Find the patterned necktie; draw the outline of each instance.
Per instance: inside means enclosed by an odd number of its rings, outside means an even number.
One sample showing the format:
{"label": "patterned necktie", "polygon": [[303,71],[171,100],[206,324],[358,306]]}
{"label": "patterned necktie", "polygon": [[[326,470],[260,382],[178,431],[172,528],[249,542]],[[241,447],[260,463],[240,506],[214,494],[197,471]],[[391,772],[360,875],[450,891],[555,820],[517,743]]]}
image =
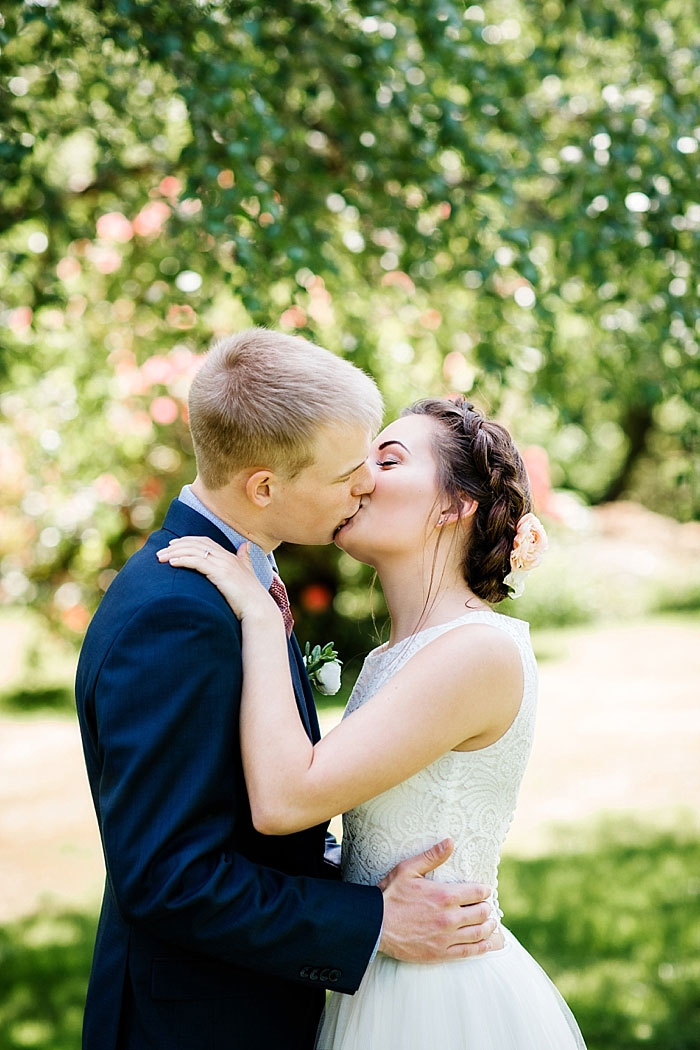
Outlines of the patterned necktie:
{"label": "patterned necktie", "polygon": [[287,636],[290,637],[292,632],[294,622],[285,585],[277,573],[273,573],[273,579],[269,591],[281,611]]}

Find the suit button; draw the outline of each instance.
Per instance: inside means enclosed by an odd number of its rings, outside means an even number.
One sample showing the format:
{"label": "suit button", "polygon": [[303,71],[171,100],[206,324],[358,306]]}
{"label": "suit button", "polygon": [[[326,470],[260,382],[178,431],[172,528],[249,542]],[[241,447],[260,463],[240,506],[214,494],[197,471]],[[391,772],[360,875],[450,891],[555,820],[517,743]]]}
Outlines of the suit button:
{"label": "suit button", "polygon": [[342,974],[342,971],[335,969],[331,969],[328,974],[328,979],[332,984],[338,981]]}
{"label": "suit button", "polygon": [[315,981],[319,979],[319,968],[312,968],[309,973],[308,976],[310,980]]}
{"label": "suit button", "polygon": [[304,966],[299,972],[299,976],[303,978],[309,978],[311,970],[311,966]]}
{"label": "suit button", "polygon": [[329,974],[330,972],[328,968],[323,968],[319,974],[319,980],[325,982],[329,980]]}

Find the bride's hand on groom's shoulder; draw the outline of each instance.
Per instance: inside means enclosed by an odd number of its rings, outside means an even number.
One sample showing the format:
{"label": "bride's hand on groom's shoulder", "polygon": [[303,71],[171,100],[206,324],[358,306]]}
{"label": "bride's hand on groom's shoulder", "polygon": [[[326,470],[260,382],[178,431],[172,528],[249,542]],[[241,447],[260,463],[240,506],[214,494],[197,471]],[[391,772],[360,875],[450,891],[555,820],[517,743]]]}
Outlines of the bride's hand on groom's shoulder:
{"label": "bride's hand on groom's shoulder", "polygon": [[168,563],[174,567],[193,569],[206,576],[221,592],[239,619],[279,615],[274,599],[258,580],[250,560],[249,545],[244,542],[234,554],[207,537],[187,536],[171,540],[167,547],[157,551],[157,557],[161,563]]}

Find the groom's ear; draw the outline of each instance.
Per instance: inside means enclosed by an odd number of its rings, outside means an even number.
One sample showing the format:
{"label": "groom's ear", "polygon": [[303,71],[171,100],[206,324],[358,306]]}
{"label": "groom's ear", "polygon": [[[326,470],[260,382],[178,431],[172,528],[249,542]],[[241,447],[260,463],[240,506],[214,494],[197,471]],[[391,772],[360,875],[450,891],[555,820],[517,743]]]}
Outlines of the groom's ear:
{"label": "groom's ear", "polygon": [[260,469],[249,475],[245,481],[245,489],[246,495],[250,502],[260,509],[267,507],[272,498],[272,490],[276,481],[276,475],[272,471],[264,469]]}

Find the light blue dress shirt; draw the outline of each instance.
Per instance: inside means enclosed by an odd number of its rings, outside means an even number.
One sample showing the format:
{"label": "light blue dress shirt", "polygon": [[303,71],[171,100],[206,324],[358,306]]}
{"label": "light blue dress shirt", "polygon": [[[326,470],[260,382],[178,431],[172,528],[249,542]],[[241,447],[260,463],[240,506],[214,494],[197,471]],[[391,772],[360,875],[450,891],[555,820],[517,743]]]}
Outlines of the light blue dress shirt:
{"label": "light blue dress shirt", "polygon": [[260,546],[254,543],[238,532],[207,508],[192,491],[190,485],[185,485],[179,494],[178,499],[214,524],[230,541],[236,550],[243,542],[248,542],[251,562],[256,575],[263,586],[268,590],[273,580],[273,573],[277,572],[277,567],[272,554],[266,555]]}

